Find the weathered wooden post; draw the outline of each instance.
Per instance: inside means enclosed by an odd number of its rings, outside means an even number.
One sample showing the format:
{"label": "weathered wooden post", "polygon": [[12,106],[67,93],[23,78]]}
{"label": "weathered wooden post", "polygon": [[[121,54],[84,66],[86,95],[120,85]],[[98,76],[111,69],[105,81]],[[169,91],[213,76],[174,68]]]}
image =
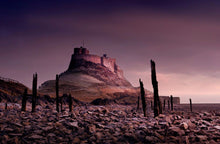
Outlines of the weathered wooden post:
{"label": "weathered wooden post", "polygon": [[160,112],[161,114],[162,112],[161,103],[160,103],[158,91],[158,83],[156,77],[156,73],[155,62],[151,60],[151,71],[152,83],[154,91],[154,117],[158,116]]}
{"label": "weathered wooden post", "polygon": [[153,102],[151,100],[151,108],[153,111]]}
{"label": "weathered wooden post", "polygon": [[170,101],[168,99],[168,110],[170,110]]}
{"label": "weathered wooden post", "polygon": [[164,110],[165,112],[166,101],[164,98]]}
{"label": "weathered wooden post", "polygon": [[37,74],[36,72],[33,76],[33,80],[32,91],[32,112],[35,112],[36,105],[37,93]]}
{"label": "weathered wooden post", "polygon": [[5,110],[7,110],[7,102],[6,100],[5,106]]}
{"label": "weathered wooden post", "polygon": [[161,101],[159,100],[158,104],[159,102],[159,114],[162,114],[163,109]]}
{"label": "weathered wooden post", "polygon": [[22,99],[22,107],[21,111],[26,111],[26,107],[27,95],[27,88],[25,88],[24,93]]}
{"label": "weathered wooden post", "polygon": [[137,106],[137,112],[139,109],[139,101],[140,97],[138,95]]}
{"label": "weathered wooden post", "polygon": [[189,101],[190,99],[190,109],[192,113],[192,101],[190,97]]}
{"label": "weathered wooden post", "polygon": [[171,111],[173,111],[173,96],[171,94],[170,98],[171,104]]}
{"label": "weathered wooden post", "polygon": [[63,109],[63,101],[64,93],[63,96],[60,97],[60,110],[62,113]]}
{"label": "weathered wooden post", "polygon": [[144,116],[145,118],[146,116],[146,107],[145,94],[143,83],[141,80],[142,79],[139,79],[140,85],[140,89],[141,95],[142,105]]}
{"label": "weathered wooden post", "polygon": [[69,112],[72,112],[72,97],[70,93],[69,96]]}
{"label": "weathered wooden post", "polygon": [[57,73],[56,78],[56,109],[58,113],[59,111],[59,77]]}

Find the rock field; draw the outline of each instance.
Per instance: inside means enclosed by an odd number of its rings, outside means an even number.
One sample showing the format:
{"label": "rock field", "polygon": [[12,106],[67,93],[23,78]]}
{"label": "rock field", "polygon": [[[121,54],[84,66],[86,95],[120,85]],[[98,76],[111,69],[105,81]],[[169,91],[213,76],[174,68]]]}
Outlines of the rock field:
{"label": "rock field", "polygon": [[182,143],[188,144],[195,143],[206,143],[215,144],[220,143],[220,111],[194,112],[192,113],[183,111],[166,112],[155,118],[153,116],[153,111],[148,109],[147,117],[143,117],[142,111],[140,109],[137,113],[135,106],[129,106],[113,104],[114,105],[98,106],[89,105],[85,106],[74,106],[73,112],[68,112],[68,106],[65,104],[63,108],[65,111],[58,113],[55,110],[55,105],[51,106],[43,105],[38,105],[35,113],[31,113],[31,105],[28,103],[26,112],[21,112],[21,105],[13,103],[8,104],[8,109],[4,111],[4,103],[0,103],[0,143],[13,143],[17,144],[22,143],[94,143],[104,143],[108,144],[117,143]]}

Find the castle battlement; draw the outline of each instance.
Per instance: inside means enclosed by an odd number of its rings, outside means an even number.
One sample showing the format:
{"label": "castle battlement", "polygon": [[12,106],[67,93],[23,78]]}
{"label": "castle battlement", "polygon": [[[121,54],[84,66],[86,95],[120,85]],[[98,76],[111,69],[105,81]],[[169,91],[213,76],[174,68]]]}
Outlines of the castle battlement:
{"label": "castle battlement", "polygon": [[89,50],[85,49],[87,48],[79,47],[81,48],[74,48],[74,55],[84,55],[89,54]]}
{"label": "castle battlement", "polygon": [[75,64],[76,63],[80,61],[81,60],[83,60],[97,64],[99,64],[106,67],[111,71],[114,73],[116,73],[119,77],[123,77],[123,71],[118,67],[116,63],[116,59],[108,57],[107,56],[105,53],[102,57],[95,55],[89,54],[89,50],[85,49],[87,48],[79,47],[81,48],[74,48],[74,54],[72,56],[70,64],[68,70],[73,69]]}

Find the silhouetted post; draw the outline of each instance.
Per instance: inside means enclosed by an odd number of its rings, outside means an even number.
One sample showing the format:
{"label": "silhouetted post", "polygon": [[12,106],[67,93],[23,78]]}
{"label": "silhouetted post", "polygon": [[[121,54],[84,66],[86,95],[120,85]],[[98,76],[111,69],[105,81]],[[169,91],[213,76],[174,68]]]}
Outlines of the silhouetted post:
{"label": "silhouetted post", "polygon": [[160,101],[160,99],[158,103],[159,103],[159,114],[162,114],[162,109],[163,111],[162,104]]}
{"label": "silhouetted post", "polygon": [[33,80],[32,91],[32,112],[35,112],[36,105],[37,93],[37,74],[36,72],[33,76]]}
{"label": "silhouetted post", "polygon": [[5,110],[7,110],[7,102],[6,100],[5,106]]}
{"label": "silhouetted post", "polygon": [[56,75],[56,109],[58,113],[59,111],[59,77],[60,76]]}
{"label": "silhouetted post", "polygon": [[145,97],[145,93],[143,85],[143,81],[142,83],[141,79],[139,79],[140,85],[141,98],[142,102],[142,106],[144,114],[144,117],[146,117],[146,104]]}
{"label": "silhouetted post", "polygon": [[166,102],[164,98],[164,112],[165,110]]}
{"label": "silhouetted post", "polygon": [[161,114],[162,112],[162,110],[159,98],[158,89],[158,83],[156,77],[156,73],[155,62],[151,60],[151,71],[152,83],[154,91],[154,117],[158,116],[160,112]]}
{"label": "silhouetted post", "polygon": [[72,112],[72,98],[70,93],[69,96],[69,112]]}
{"label": "silhouetted post", "polygon": [[168,99],[168,110],[170,110],[170,101]]}
{"label": "silhouetted post", "polygon": [[22,107],[21,111],[26,111],[26,107],[27,95],[27,88],[25,88],[22,100]]}
{"label": "silhouetted post", "polygon": [[153,104],[151,100],[151,108],[153,111]]}
{"label": "silhouetted post", "polygon": [[190,109],[192,113],[192,102],[191,98],[189,99],[190,103]]}
{"label": "silhouetted post", "polygon": [[140,97],[138,95],[137,107],[137,112],[139,109],[139,101]]}
{"label": "silhouetted post", "polygon": [[61,106],[60,110],[62,113],[63,109],[62,106],[63,108],[63,99],[64,93],[62,97],[60,97],[60,106]]}
{"label": "silhouetted post", "polygon": [[173,96],[171,94],[170,98],[171,104],[171,111],[173,111]]}

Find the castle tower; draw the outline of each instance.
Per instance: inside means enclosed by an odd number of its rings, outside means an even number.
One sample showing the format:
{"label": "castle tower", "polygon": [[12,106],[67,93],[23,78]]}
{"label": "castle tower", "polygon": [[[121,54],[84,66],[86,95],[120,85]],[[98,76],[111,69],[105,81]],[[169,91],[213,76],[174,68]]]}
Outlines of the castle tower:
{"label": "castle tower", "polygon": [[74,55],[82,55],[89,54],[89,50],[85,49],[87,48],[79,47],[81,48],[74,48]]}

